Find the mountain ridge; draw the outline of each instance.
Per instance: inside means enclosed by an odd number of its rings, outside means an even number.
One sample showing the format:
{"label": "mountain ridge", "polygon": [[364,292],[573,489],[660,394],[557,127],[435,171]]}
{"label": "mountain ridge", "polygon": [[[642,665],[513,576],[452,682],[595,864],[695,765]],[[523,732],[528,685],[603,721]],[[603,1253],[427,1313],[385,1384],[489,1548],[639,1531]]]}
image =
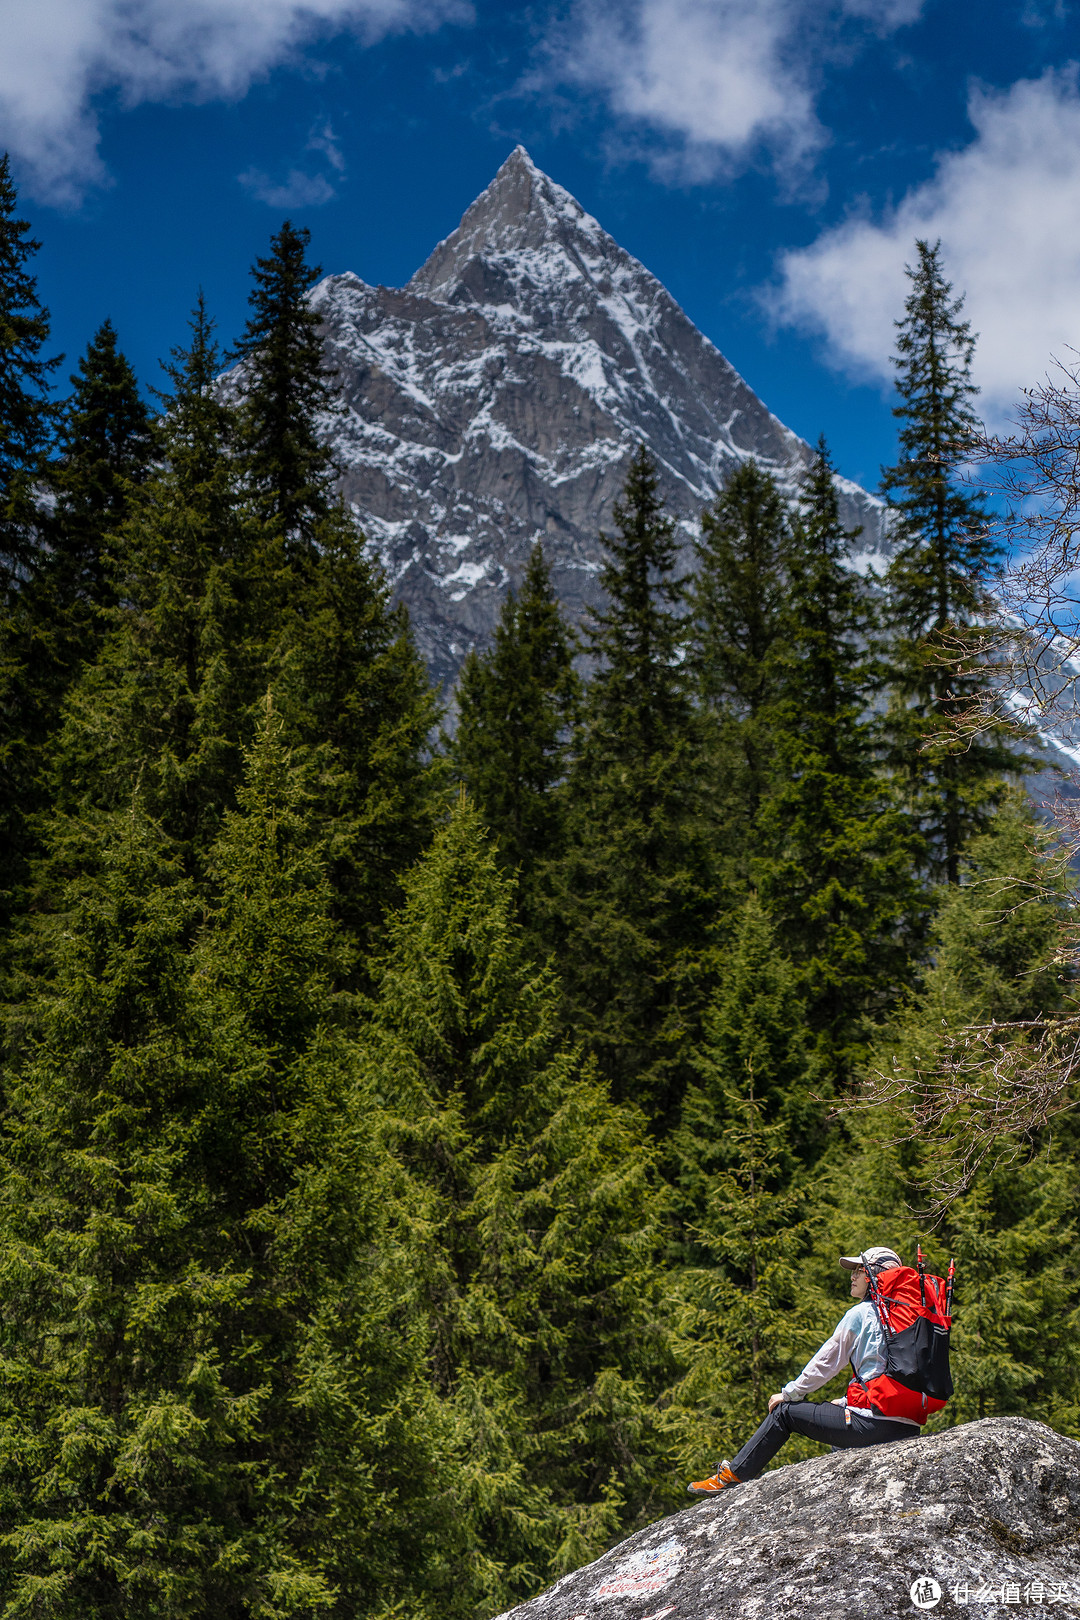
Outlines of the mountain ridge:
{"label": "mountain ridge", "polygon": [[[662,494],[679,527],[682,568],[690,569],[699,517],[739,460],[754,455],[793,496],[814,452],[777,419],[659,281],[518,146],[450,233],[401,289],[372,287],[350,272],[325,278],[311,296],[322,318],[328,364],[338,373],[343,410],[324,425],[341,470],[341,489],[386,571],[394,596],[408,605],[418,645],[436,679],[450,685],[468,648],[489,643],[506,590],[520,581],[533,542],[543,542],[559,597],[573,622],[600,603],[601,530],[610,527],[629,457],[644,442],[658,465]],[[887,552],[882,503],[846,480],[838,480],[846,522],[865,531],[853,560],[858,567]]]}

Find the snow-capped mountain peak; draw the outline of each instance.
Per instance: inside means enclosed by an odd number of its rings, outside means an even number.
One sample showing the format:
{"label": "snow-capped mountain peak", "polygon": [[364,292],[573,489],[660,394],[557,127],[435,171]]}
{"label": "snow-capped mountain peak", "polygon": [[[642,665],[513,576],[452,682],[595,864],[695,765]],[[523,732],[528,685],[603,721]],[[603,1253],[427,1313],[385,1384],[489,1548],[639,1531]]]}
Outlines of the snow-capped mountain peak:
{"label": "snow-capped mountain peak", "polygon": [[[628,458],[644,441],[659,464],[664,495],[690,544],[703,506],[714,497],[734,462],[753,454],[793,489],[812,455],[808,446],[778,421],[656,279],[519,148],[403,289],[372,288],[352,274],[329,277],[313,294],[324,323],[329,358],[343,385],[346,413],[330,425],[347,495],[385,566],[397,594],[408,603],[419,645],[437,677],[450,681],[469,647],[489,640],[506,587],[520,579],[532,543],[543,542],[561,598],[573,618],[596,601],[602,527],[609,526]],[[853,486],[842,487],[846,519],[865,526],[867,551],[881,544],[881,505]]]}

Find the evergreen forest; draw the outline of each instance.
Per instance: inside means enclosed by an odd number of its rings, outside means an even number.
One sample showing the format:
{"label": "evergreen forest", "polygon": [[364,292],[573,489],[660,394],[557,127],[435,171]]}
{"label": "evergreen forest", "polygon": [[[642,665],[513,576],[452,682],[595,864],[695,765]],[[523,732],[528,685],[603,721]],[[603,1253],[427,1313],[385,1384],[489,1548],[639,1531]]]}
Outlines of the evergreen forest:
{"label": "evergreen forest", "polygon": [[1031,1029],[1069,1010],[1072,880],[1029,785],[1040,751],[1004,711],[968,735],[950,724],[984,676],[964,657],[991,612],[995,525],[962,471],[976,418],[972,337],[936,246],[917,243],[896,332],[897,461],[882,476],[894,547],[880,575],[852,572],[828,445],[821,439],[798,490],[746,459],[702,516],[694,568],[684,573],[647,446],[634,455],[605,545],[604,606],[583,628],[566,623],[538,546],[489,646],[470,654],[451,702],[434,691],[399,608],[342,500],[321,426],[336,404],[308,294],[318,277],[306,232],[286,222],[252,268],[248,326],[227,350],[201,297],[159,379],[137,379],[106,319],[64,384],[35,282],[35,243],[5,162],[0,167],[0,968],[0,1615],[7,1620],[487,1620],[685,1501],[685,1486],[736,1449],[847,1307],[837,1256],[880,1243],[958,1266],[953,1399],[934,1425],[1018,1412],[1080,1437],[1080,1129],[1068,1109],[1000,1140],[940,1198],[951,1135],[921,1132],[909,1087],[947,1059],[954,1031],[992,1027],[1022,1056]]}

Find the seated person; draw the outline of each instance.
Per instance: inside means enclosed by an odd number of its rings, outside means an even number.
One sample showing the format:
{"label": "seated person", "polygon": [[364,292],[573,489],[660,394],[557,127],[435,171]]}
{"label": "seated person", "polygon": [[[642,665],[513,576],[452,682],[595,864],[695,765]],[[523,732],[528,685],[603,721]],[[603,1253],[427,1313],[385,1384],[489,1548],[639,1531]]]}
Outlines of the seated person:
{"label": "seated person", "polygon": [[838,1449],[866,1447],[901,1440],[919,1432],[920,1422],[908,1417],[884,1417],[868,1406],[849,1404],[850,1394],[831,1402],[813,1403],[804,1397],[823,1386],[849,1361],[857,1383],[864,1386],[884,1372],[886,1363],[886,1339],[875,1308],[866,1298],[870,1285],[869,1270],[875,1275],[903,1265],[893,1249],[877,1245],[859,1256],[841,1256],[839,1263],[851,1272],[850,1292],[859,1303],[845,1313],[831,1336],[797,1377],[769,1398],[769,1414],[732,1460],[722,1462],[712,1477],[688,1485],[689,1494],[704,1497],[757,1477],[794,1431]]}

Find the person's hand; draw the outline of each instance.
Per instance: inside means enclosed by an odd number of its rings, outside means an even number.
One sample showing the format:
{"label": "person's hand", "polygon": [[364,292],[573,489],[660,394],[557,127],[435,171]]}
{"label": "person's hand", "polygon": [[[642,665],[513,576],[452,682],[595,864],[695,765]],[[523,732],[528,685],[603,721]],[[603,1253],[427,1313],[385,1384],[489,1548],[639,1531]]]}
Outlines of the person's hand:
{"label": "person's hand", "polygon": [[768,1404],[768,1410],[770,1414],[783,1402],[783,1394],[779,1392],[770,1396]]}
{"label": "person's hand", "polygon": [[846,1397],[838,1397],[832,1399],[831,1404],[835,1404],[839,1406],[843,1406],[846,1405]]}

